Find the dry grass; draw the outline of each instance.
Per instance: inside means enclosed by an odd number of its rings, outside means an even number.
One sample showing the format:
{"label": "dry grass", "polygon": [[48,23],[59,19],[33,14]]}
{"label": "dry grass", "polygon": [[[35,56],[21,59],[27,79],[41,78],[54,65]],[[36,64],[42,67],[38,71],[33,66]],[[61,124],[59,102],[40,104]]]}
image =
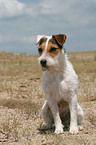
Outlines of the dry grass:
{"label": "dry grass", "polygon": [[90,51],[86,52],[80,52],[72,53],[68,54],[69,58],[73,65],[78,75],[79,81],[79,90],[78,99],[84,111],[85,116],[83,124],[84,124],[84,130],[78,135],[70,136],[67,129],[64,134],[56,135],[54,133],[54,129],[43,132],[39,130],[40,126],[43,121],[40,115],[40,111],[45,99],[45,96],[42,90],[41,84],[42,72],[38,65],[37,60],[38,56],[34,56],[25,54],[17,54],[1,52],[0,55],[0,140],[1,144],[10,144],[15,145],[13,144],[22,145],[58,145],[85,144],[95,144],[96,134],[96,51]]}

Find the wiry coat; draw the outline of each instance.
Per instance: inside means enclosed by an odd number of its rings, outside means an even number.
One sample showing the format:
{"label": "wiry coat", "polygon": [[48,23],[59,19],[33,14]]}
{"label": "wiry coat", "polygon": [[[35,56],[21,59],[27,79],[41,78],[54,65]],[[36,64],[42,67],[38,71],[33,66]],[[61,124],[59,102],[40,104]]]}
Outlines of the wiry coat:
{"label": "wiry coat", "polygon": [[[59,50],[57,55],[57,52],[56,55],[53,57],[48,54],[48,52],[51,48],[50,49],[48,48],[49,40],[53,38],[52,37],[42,36],[47,38],[47,40],[45,44],[45,48],[42,53],[38,60],[40,64],[42,60],[46,60],[46,66],[42,66],[43,70],[44,68],[42,80],[42,85],[44,92],[46,95],[47,99],[44,104],[42,108],[41,113],[45,121],[45,125],[44,128],[51,128],[54,122],[55,124],[55,133],[62,133],[63,131],[63,127],[61,118],[65,119],[63,118],[68,114],[69,115],[68,113],[70,109],[70,133],[74,134],[77,133],[78,133],[78,125],[80,126],[79,129],[82,129],[81,124],[81,122],[83,118],[83,112],[77,101],[78,89],[78,78],[74,70],[72,65],[69,61],[66,54],[64,52],[62,48],[59,53]],[[39,42],[41,40],[40,38]]]}

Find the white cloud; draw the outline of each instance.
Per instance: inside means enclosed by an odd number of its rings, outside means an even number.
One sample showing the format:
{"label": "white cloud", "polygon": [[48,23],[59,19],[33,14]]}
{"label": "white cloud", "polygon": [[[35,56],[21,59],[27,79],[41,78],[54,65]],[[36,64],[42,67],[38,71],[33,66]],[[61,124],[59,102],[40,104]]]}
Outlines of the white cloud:
{"label": "white cloud", "polygon": [[24,10],[25,4],[18,2],[20,1],[14,0],[0,0],[0,18],[13,17],[22,15],[24,12]]}
{"label": "white cloud", "polygon": [[[0,41],[4,47],[8,47],[9,44],[14,48],[19,49],[19,45],[25,48],[25,47],[29,46],[30,48],[36,43],[35,38],[36,35],[40,34],[49,35],[61,33],[66,33],[67,35],[68,41],[66,41],[69,46],[67,47],[72,47],[75,51],[79,46],[78,50],[81,46],[83,50],[83,43],[85,48],[95,48],[96,38],[96,0],[66,0],[50,0],[52,1],[44,0],[34,0],[34,2],[30,0],[28,1],[22,1],[22,3],[18,0],[0,0],[0,19],[1,17],[0,24]],[[87,43],[87,39],[88,41],[90,43]],[[8,45],[5,44],[8,42]],[[84,43],[85,41],[86,39],[86,43]]]}
{"label": "white cloud", "polygon": [[49,23],[51,23],[50,20],[57,25],[58,22],[58,26],[63,24],[63,27],[67,28],[71,26],[71,27],[75,27],[74,28],[82,25],[86,25],[91,23],[94,19],[94,16],[96,16],[96,13],[89,12],[91,11],[89,10],[93,8],[91,7],[95,7],[96,3],[96,1],[94,0],[92,0],[90,3],[90,0],[80,0],[82,1],[74,0],[70,0],[72,1],[66,0],[53,0],[49,2],[48,0],[40,0],[42,1],[38,1],[38,3],[30,3],[30,5],[26,4],[26,8],[25,13],[29,15],[33,18],[40,19],[41,17],[41,21],[39,22],[42,26],[43,23],[47,23],[47,19]]}
{"label": "white cloud", "polygon": [[[59,22],[68,27],[68,24],[70,27],[70,24],[75,27],[77,25],[85,25],[91,22],[94,18],[94,12],[92,16],[91,13],[88,13],[88,10],[90,10],[90,4],[93,8],[96,3],[96,1],[94,0],[92,0],[90,3],[90,0],[84,0],[86,1],[80,0],[82,1],[73,0],[69,2],[69,0],[53,0],[49,2],[48,0],[43,0],[39,1],[36,3],[22,3],[16,0],[0,0],[0,18],[13,17],[23,15],[29,15],[31,19],[32,18],[40,19],[40,17],[44,20],[49,16],[51,20],[51,17],[54,23],[59,23]],[[93,6],[92,4],[93,2]]]}

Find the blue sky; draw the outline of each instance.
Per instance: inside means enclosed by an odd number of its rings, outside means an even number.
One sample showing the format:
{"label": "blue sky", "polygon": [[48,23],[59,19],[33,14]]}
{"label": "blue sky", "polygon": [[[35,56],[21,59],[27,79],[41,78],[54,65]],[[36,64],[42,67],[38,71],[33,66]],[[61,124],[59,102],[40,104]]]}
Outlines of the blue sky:
{"label": "blue sky", "polygon": [[20,53],[37,54],[36,41],[36,35],[44,34],[45,35],[51,35],[56,34],[63,33],[67,35],[67,40],[65,44],[65,48],[67,52],[77,51],[96,50],[96,0],[50,0],[52,1],[44,0],[0,0],[0,51],[13,52]]}

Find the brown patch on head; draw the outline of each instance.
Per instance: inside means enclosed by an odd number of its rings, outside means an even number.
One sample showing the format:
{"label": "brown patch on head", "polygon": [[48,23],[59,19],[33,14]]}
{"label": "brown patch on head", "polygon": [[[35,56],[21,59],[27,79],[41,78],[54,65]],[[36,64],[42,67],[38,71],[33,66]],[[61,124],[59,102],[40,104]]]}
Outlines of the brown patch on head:
{"label": "brown patch on head", "polygon": [[44,36],[43,39],[42,37],[38,43],[39,43],[39,46],[43,44],[42,43],[46,42],[47,40],[46,36],[45,38]]}
{"label": "brown patch on head", "polygon": [[45,48],[45,46],[46,42],[43,42],[38,48],[39,55],[41,56]]}
{"label": "brown patch on head", "polygon": [[[56,55],[61,54],[63,46],[64,42],[65,44],[66,39],[66,35],[62,34],[58,34],[60,35],[53,35],[51,39],[49,40],[46,50],[48,51],[46,53],[52,57],[54,58]],[[39,44],[38,50],[40,57],[45,49],[46,44],[47,40],[47,38],[46,37],[42,37],[38,43],[39,43]]]}
{"label": "brown patch on head", "polygon": [[45,48],[45,46],[47,39],[48,38],[44,37],[43,38],[42,37],[38,43],[39,43],[38,51],[40,56],[41,56]]}
{"label": "brown patch on head", "polygon": [[54,38],[53,36],[49,41],[50,42],[53,44],[56,44],[57,46],[57,43],[55,39]]}
{"label": "brown patch on head", "polygon": [[48,43],[47,50],[48,55],[49,55],[54,58],[56,55],[61,53],[61,50],[54,40],[50,39]]}

